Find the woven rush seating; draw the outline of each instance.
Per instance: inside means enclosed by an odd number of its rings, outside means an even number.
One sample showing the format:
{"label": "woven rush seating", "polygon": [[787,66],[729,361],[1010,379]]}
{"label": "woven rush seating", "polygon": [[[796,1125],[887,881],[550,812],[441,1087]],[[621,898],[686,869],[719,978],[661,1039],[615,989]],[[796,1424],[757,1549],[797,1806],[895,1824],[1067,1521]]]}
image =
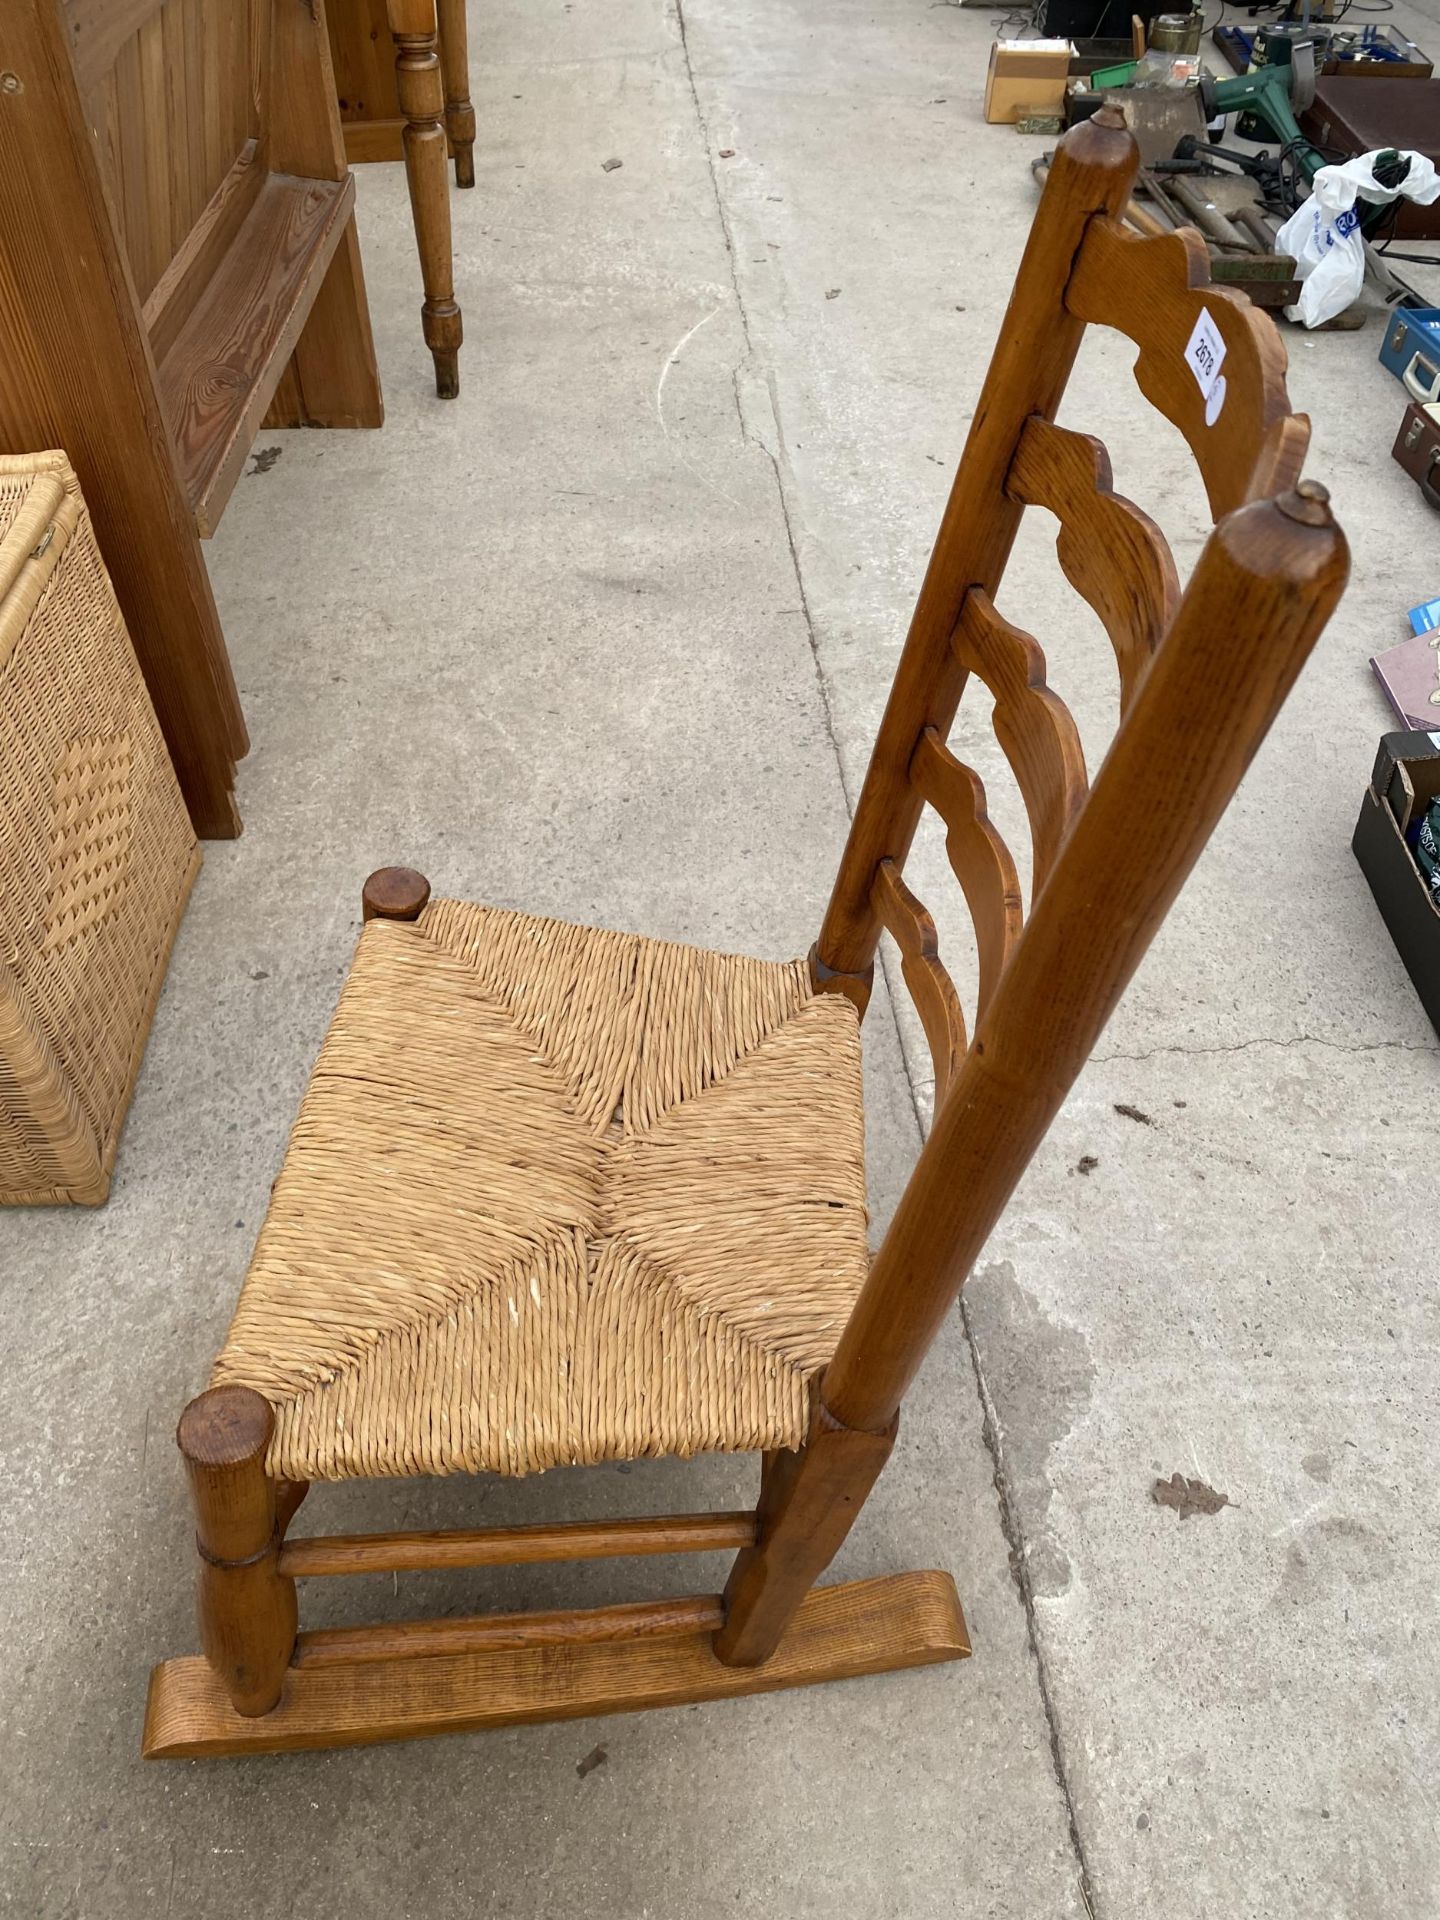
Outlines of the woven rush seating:
{"label": "woven rush seating", "polygon": [[276,1411],[267,1469],[287,1481],[471,1471],[511,1474],[648,1455],[799,1447],[809,1418],[809,1383],[828,1361],[867,1268],[858,1015],[846,999],[813,993],[805,963],[773,964],[452,901],[432,901],[415,924],[378,919],[368,923],[303,1105],[213,1382],[257,1389]]}

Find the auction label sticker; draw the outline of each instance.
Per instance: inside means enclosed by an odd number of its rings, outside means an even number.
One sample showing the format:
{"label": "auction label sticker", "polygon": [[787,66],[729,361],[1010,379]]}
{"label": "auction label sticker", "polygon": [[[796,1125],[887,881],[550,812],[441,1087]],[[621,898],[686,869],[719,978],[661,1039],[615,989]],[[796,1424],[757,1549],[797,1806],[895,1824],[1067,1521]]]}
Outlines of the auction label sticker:
{"label": "auction label sticker", "polygon": [[1221,370],[1226,353],[1226,345],[1207,308],[1202,307],[1188,341],[1184,356],[1194,375],[1206,406],[1206,424],[1214,424],[1224,403],[1225,383]]}

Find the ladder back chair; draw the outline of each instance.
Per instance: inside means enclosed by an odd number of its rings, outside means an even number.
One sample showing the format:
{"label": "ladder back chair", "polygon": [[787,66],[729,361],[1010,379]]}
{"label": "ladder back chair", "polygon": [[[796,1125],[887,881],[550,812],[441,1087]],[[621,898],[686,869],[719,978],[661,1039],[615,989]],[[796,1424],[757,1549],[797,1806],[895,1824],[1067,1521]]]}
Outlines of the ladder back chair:
{"label": "ladder back chair", "polygon": [[[1287,407],[1283,351],[1270,319],[1207,283],[1199,235],[1134,238],[1120,225],[1138,157],[1118,118],[1104,112],[1063,140],[1045,189],[916,610],[824,923],[809,962],[774,965],[438,899],[404,868],[371,876],[358,951],[307,1095],[212,1385],[184,1411],[178,1436],[196,1507],[203,1654],[154,1669],[143,1744],[151,1756],[280,1751],[696,1701],[956,1659],[970,1651],[952,1578],[936,1570],[818,1586],[887,1460],[902,1398],[935,1332],[1339,597],[1349,562],[1322,488],[1296,481],[1308,426]],[[755,1510],[490,1531],[286,1538],[310,1480],[541,1467],[710,1450],[762,1453]],[[297,1577],[720,1549],[738,1548],[725,1592],[605,1608],[297,1631]],[[1118,327],[1138,344],[1138,385],[1190,443],[1217,521],[1184,593],[1159,530],[1112,487],[1101,444],[1052,422],[1085,326]],[[939,1088],[934,1123],[878,1255],[867,1260],[858,1037],[882,928],[893,934],[928,1036]],[[1001,617],[994,600],[1025,507],[1055,514],[1062,568],[1107,628],[1120,664],[1123,715],[1108,756],[1088,789],[1071,714],[1046,684],[1039,645]],[[923,806],[939,814],[977,933],[980,984],[973,1036],[902,867]],[[969,677],[984,683],[1032,825],[1035,886],[1026,919],[1012,854],[987,817],[982,785],[945,742]]]}

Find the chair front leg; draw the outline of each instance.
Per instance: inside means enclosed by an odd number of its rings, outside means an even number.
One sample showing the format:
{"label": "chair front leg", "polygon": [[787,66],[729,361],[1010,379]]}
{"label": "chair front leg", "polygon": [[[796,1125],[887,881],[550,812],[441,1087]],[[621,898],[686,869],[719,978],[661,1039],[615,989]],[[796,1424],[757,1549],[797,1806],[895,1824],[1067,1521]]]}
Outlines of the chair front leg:
{"label": "chair front leg", "polygon": [[454,160],[457,187],[471,188],[475,183],[473,147],[476,135],[476,118],[470,95],[466,0],[438,0],[440,53],[443,69],[446,131]]}
{"label": "chair front leg", "polygon": [[716,1657],[727,1666],[756,1666],[770,1658],[804,1599],[842,1545],[891,1452],[898,1428],[898,1415],[883,1434],[851,1429],[834,1419],[817,1390],[806,1445],[799,1451],[768,1454],[764,1457],[756,1544],[738,1554],[725,1591],[726,1619],[712,1641]]}
{"label": "chair front leg", "polygon": [[435,0],[387,0],[387,14],[397,49],[397,90],[405,124],[402,139],[425,298],[422,309],[423,334],[435,361],[437,394],[446,399],[459,393],[458,354],[462,339],[462,315],[454,296],[451,228],[446,163],[446,138],[442,120],[444,106]]}
{"label": "chair front leg", "polygon": [[276,1497],[283,1484],[286,1523],[303,1497],[303,1483],[277,1483],[266,1474],[265,1459],[274,1424],[273,1410],[263,1396],[243,1386],[224,1386],[202,1394],[185,1408],[176,1434],[192,1490],[200,1564],[199,1615],[202,1648],[237,1713],[251,1718],[265,1715],[277,1704],[296,1641],[298,1606],[294,1579],[280,1575],[277,1564],[282,1531]]}

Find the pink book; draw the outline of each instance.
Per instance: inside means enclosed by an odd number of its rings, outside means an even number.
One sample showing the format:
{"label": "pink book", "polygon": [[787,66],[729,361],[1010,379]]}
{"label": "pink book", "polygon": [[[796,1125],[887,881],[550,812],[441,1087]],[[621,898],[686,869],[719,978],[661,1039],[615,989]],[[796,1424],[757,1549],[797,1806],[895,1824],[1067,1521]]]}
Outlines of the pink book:
{"label": "pink book", "polygon": [[1370,663],[1382,689],[1404,728],[1411,731],[1428,731],[1440,729],[1440,648],[1440,632],[1417,635],[1372,658]]}

